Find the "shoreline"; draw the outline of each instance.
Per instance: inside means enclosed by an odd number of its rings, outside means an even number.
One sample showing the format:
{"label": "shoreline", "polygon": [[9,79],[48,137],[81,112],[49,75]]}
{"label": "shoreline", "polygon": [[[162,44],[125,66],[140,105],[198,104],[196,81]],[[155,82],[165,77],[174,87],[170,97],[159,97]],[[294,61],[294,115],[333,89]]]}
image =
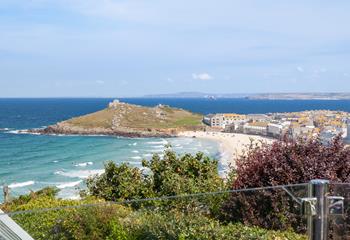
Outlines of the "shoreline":
{"label": "shoreline", "polygon": [[225,170],[236,166],[236,161],[244,152],[248,147],[252,140],[254,142],[259,142],[261,141],[270,145],[275,139],[270,138],[256,135],[252,135],[236,133],[211,132],[197,131],[186,131],[178,134],[178,137],[186,137],[206,139],[215,141],[219,143],[219,151],[221,155],[219,160],[221,165],[223,166]]}
{"label": "shoreline", "polygon": [[157,134],[153,135],[133,134],[125,134],[105,132],[96,134],[96,132],[92,133],[83,132],[83,133],[72,132],[66,133],[68,132],[50,132],[42,131],[48,128],[36,128],[38,129],[33,129],[15,130],[17,135],[18,134],[49,135],[54,136],[89,136],[93,137],[100,136],[119,137],[124,138],[150,138],[148,139],[157,138],[175,138],[179,137],[194,138],[198,138],[210,140],[214,141],[219,143],[219,147],[220,157],[219,162],[223,167],[225,171],[231,167],[235,167],[236,159],[240,157],[248,147],[251,141],[256,142],[264,142],[269,144],[276,140],[276,139],[271,138],[263,136],[246,134],[238,133],[231,133],[208,131],[181,131],[174,134]]}

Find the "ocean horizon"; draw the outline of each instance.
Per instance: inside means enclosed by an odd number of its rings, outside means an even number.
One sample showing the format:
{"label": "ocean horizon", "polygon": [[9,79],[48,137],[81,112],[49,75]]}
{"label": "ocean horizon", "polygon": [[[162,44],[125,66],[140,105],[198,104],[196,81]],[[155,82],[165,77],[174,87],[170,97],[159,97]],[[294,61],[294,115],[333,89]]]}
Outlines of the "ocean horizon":
{"label": "ocean horizon", "polygon": [[[112,98],[0,98],[0,185],[7,184],[11,189],[11,195],[16,196],[48,186],[55,186],[60,190],[59,197],[68,198],[76,198],[80,187],[84,187],[84,181],[89,175],[101,173],[105,162],[111,160],[118,163],[127,162],[133,166],[141,167],[141,159],[150,159],[153,153],[163,154],[164,145],[170,143],[177,154],[194,153],[201,151],[213,158],[220,159],[219,143],[209,140],[186,138],[126,138],[107,136],[77,136],[20,134],[19,130],[34,128],[41,128],[57,122],[105,108]],[[329,110],[350,111],[350,100],[259,100],[237,99],[221,99],[213,100],[207,99],[131,98],[118,98],[127,103],[149,106],[154,106],[158,104],[164,104],[203,114],[222,112],[232,112],[244,114],[254,113],[287,112],[309,110]],[[1,193],[0,202],[4,198]]]}

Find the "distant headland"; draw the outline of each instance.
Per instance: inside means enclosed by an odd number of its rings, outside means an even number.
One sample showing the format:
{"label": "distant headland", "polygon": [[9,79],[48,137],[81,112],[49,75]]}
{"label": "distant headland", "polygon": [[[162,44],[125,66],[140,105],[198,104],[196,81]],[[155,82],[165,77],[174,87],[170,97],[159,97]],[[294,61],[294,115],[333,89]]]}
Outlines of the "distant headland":
{"label": "distant headland", "polygon": [[150,98],[206,98],[210,99],[223,98],[241,98],[261,100],[350,100],[350,93],[330,93],[332,92],[326,93],[244,93],[240,94],[230,93],[223,94],[213,93],[191,92],[179,92],[181,93],[163,94],[159,94],[147,95],[143,97]]}

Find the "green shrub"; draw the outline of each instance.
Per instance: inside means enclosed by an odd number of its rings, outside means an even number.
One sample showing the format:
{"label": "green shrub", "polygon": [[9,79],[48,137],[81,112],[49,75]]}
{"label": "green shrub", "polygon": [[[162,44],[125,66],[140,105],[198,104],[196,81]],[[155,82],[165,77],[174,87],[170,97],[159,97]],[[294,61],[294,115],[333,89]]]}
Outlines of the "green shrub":
{"label": "green shrub", "polygon": [[[248,227],[241,224],[231,224],[225,225],[214,219],[200,212],[184,212],[177,209],[172,209],[164,212],[162,208],[153,208],[151,209],[143,208],[136,210],[123,206],[112,204],[114,205],[85,206],[81,206],[77,208],[69,209],[54,210],[43,212],[21,214],[13,216],[16,222],[22,226],[35,239],[59,239],[66,240],[71,239],[84,240],[91,239],[98,240],[102,239],[113,240],[144,240],[168,239],[172,240],[181,239],[216,239],[220,240],[233,239],[255,239],[259,240],[272,239],[280,240],[284,239],[297,240],[306,239],[305,237],[291,232],[286,232],[270,231],[255,227]],[[93,199],[76,201],[55,199],[51,194],[32,193],[32,195],[23,197],[1,207],[6,206],[7,211],[14,210],[28,210],[33,208],[38,209],[45,207],[72,206],[87,203],[98,203],[99,199]]]}
{"label": "green shrub", "polygon": [[[15,199],[8,203],[1,205],[1,209],[7,212],[24,211],[31,211],[10,216],[35,239],[76,239],[80,240],[87,239],[105,239],[109,237],[111,239],[130,239],[118,221],[126,218],[132,213],[129,208],[118,205],[108,205],[105,201],[94,198],[87,198],[83,200],[64,200],[55,198],[55,194],[57,193],[57,189],[51,188],[46,188],[37,192],[33,192],[27,195],[23,195]],[[98,204],[100,205],[90,206],[92,204]]]}
{"label": "green shrub", "polygon": [[105,173],[91,177],[87,180],[88,194],[110,201],[115,201],[129,199],[138,199],[152,197],[170,196],[195,193],[217,191],[224,190],[224,183],[218,174],[218,162],[203,155],[203,153],[197,153],[196,155],[186,154],[182,156],[177,156],[176,153],[169,149],[164,152],[164,157],[160,159],[159,155],[155,154],[150,161],[143,160],[143,166],[149,170],[146,175],[139,168],[131,167],[126,164],[117,165],[113,162],[106,163],[105,168]]}
{"label": "green shrub", "polygon": [[[51,188],[46,188],[37,192],[33,192],[27,195],[20,196],[19,198],[13,200],[9,203],[2,205],[1,209],[7,212],[22,211],[33,210],[37,210],[45,208],[51,208],[55,207],[64,206],[78,205],[80,203],[76,201],[64,200],[59,200],[54,197],[57,192],[57,189]],[[57,224],[57,220],[62,216],[63,216],[70,211],[56,210],[57,211],[52,211],[36,213],[37,212],[29,213],[24,213],[12,216],[14,220],[25,229],[26,229],[31,236],[35,239],[56,239],[52,236],[55,235],[52,231],[54,226]]]}
{"label": "green shrub", "polygon": [[131,236],[130,235],[119,222],[113,221],[110,224],[109,229],[110,227],[110,232],[108,236],[107,235],[106,240],[129,240],[134,238]]}
{"label": "green shrub", "polygon": [[288,231],[286,232],[270,231],[256,227],[248,227],[241,224],[231,224],[225,225],[216,220],[200,214],[186,214],[175,210],[166,213],[144,212],[138,216],[139,222],[134,222],[132,226],[127,226],[127,228],[132,229],[131,239],[139,239],[152,240],[161,239],[168,240],[187,239],[191,240],[198,239],[208,240],[210,239],[225,240],[229,239],[246,240],[256,239],[257,240],[273,239],[306,240],[306,236],[296,234]]}
{"label": "green shrub", "polygon": [[118,165],[111,161],[110,161],[105,164],[105,172],[100,175],[96,175],[89,178],[87,180],[88,195],[90,195],[105,199],[109,201],[115,201],[129,199],[137,199],[146,198],[152,196],[152,192],[150,191],[152,188],[148,178],[144,175],[140,169],[135,167],[131,167],[125,163]]}
{"label": "green shrub", "polygon": [[86,239],[104,239],[108,237],[114,239],[127,239],[128,235],[121,224],[120,225],[120,220],[128,218],[132,212],[129,208],[118,205],[106,205],[102,206],[85,207],[79,208],[68,216],[65,216],[63,220],[58,224],[56,226],[62,236],[64,236],[68,239],[77,239],[81,240]]}
{"label": "green shrub", "polygon": [[223,190],[223,181],[218,174],[218,160],[213,160],[201,153],[197,153],[196,155],[186,154],[182,156],[177,156],[175,152],[170,149],[166,150],[163,159],[156,155],[149,161],[143,160],[143,166],[149,168],[151,172],[149,176],[151,179],[153,190],[157,196],[164,196],[185,194],[203,192],[209,192]]}

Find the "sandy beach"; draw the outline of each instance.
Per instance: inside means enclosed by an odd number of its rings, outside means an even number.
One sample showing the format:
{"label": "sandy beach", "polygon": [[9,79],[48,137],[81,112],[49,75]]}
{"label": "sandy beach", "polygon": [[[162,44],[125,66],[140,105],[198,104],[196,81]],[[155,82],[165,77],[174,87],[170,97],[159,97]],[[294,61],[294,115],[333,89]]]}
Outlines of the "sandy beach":
{"label": "sandy beach", "polygon": [[220,162],[226,169],[231,166],[234,167],[237,158],[242,155],[252,141],[257,142],[262,142],[271,143],[275,140],[265,137],[252,135],[233,133],[214,132],[192,131],[187,131],[179,134],[179,136],[186,137],[194,137],[199,138],[210,139],[216,141],[220,143],[220,147],[221,157]]}

